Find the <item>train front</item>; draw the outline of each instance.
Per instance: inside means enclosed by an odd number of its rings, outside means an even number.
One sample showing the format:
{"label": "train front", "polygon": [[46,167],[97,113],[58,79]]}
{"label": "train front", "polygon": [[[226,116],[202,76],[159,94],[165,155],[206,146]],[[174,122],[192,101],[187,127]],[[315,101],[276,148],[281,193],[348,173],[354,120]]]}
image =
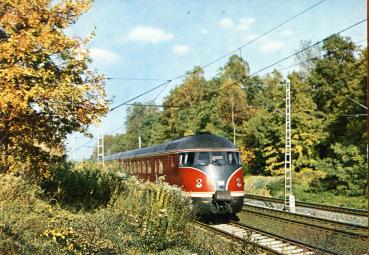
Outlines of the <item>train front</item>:
{"label": "train front", "polygon": [[[224,138],[212,135],[207,136],[199,137],[200,140],[209,139],[213,142],[209,145],[209,140],[205,149],[199,148],[189,150],[185,150],[179,153],[179,169],[181,172],[184,191],[192,198],[195,209],[198,214],[206,215],[207,214],[234,214],[242,210],[244,191],[243,171],[239,153],[234,144]],[[203,143],[200,147],[205,147]]]}

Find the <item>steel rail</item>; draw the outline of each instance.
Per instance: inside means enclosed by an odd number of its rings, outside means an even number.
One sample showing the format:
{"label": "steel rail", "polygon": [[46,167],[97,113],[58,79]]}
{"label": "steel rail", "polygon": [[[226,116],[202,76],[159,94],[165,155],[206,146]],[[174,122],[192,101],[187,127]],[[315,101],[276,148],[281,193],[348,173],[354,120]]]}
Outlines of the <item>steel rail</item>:
{"label": "steel rail", "polygon": [[[213,225],[208,225],[201,222],[195,222],[196,225],[202,228],[212,232],[220,235],[228,239],[233,240],[241,244],[248,242],[247,238],[234,233],[242,231],[250,236],[250,244],[254,245],[260,249],[264,250],[270,254],[289,254],[292,250],[296,251],[292,254],[338,254],[333,252],[315,247],[305,243],[298,241],[286,238],[275,234],[272,234],[257,228],[244,225],[237,222],[232,221],[227,224]],[[228,228],[232,228],[231,232]]]}
{"label": "steel rail", "polygon": [[261,229],[243,224],[238,222],[232,221],[229,223],[237,226],[241,228],[243,228],[255,231],[255,232],[262,233],[273,238],[282,239],[286,242],[292,245],[304,247],[306,249],[310,251],[317,252],[319,252],[319,254],[339,254],[335,252],[333,252],[323,248],[319,248],[315,246],[296,240],[280,236],[280,235],[270,233]]}
{"label": "steel rail", "polygon": [[[247,205],[243,207],[242,212],[254,214],[260,217],[276,219],[287,223],[294,224],[302,225],[303,226],[322,230],[341,234],[347,236],[351,238],[356,238],[367,239],[368,235],[366,231],[366,227],[359,225],[351,224],[329,220],[314,217],[300,214],[291,213],[273,209],[262,207]],[[355,232],[346,231],[348,228]]]}
{"label": "steel rail", "polygon": [[[228,232],[224,230],[219,229],[213,226],[214,225],[210,225],[197,221],[194,224],[208,231],[215,233],[224,237],[232,241],[236,241],[237,243],[242,244],[245,242],[245,239],[243,238]],[[272,254],[282,255],[282,253],[280,253],[270,249],[271,248],[260,246],[259,244],[255,243],[255,245],[259,248],[264,249],[271,253]]]}
{"label": "steel rail", "polygon": [[[297,206],[314,209],[319,209],[321,210],[333,212],[359,216],[366,217],[368,216],[368,212],[367,210],[351,208],[334,206],[318,204],[307,202],[300,201],[296,201],[296,206]],[[261,201],[265,201],[277,203],[283,204],[283,199],[277,198],[260,196],[256,195],[248,194],[244,194],[244,198],[248,199],[252,199]]]}

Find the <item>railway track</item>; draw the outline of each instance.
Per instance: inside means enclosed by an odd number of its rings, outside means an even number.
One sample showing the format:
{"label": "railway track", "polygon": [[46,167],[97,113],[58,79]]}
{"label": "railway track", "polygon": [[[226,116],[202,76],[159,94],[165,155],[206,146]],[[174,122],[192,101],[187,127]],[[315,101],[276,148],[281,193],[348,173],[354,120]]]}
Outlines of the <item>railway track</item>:
{"label": "railway track", "polygon": [[[310,245],[297,241],[285,238],[281,236],[269,233],[259,229],[241,224],[233,221],[228,222],[230,223],[224,224],[209,225],[201,222],[194,223],[199,227],[216,234],[221,236],[234,242],[238,242],[242,246],[249,244],[254,247],[259,251],[262,251],[267,254],[292,254],[296,255],[331,254],[338,254],[325,250],[319,249]],[[240,249],[240,254],[247,251]]]}
{"label": "railway track", "polygon": [[[314,209],[321,210],[338,213],[346,214],[364,217],[368,217],[368,210],[349,208],[341,207],[324,205],[312,203],[299,201],[296,201],[295,204],[296,206]],[[283,204],[285,200],[278,198],[267,197],[254,195],[249,194],[245,194],[244,197],[246,199],[250,199],[273,203]]]}
{"label": "railway track", "polygon": [[320,231],[330,232],[344,236],[350,238],[358,238],[364,240],[366,240],[368,236],[366,227],[359,225],[342,222],[324,219],[314,217],[306,215],[287,212],[269,208],[250,205],[244,205],[242,212],[244,213],[253,214],[258,217],[266,218],[271,219],[288,224],[300,225]]}

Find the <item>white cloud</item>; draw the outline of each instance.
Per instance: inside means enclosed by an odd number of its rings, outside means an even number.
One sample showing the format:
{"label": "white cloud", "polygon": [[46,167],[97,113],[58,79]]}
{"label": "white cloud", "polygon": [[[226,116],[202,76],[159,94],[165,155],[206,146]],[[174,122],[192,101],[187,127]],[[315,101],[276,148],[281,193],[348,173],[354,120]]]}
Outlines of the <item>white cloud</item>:
{"label": "white cloud", "polygon": [[161,42],[167,41],[171,41],[174,37],[174,35],[163,30],[156,28],[151,27],[137,26],[130,31],[126,37],[126,40],[131,41],[146,43],[151,43],[155,44]]}
{"label": "white cloud", "polygon": [[240,30],[246,30],[250,28],[255,22],[255,19],[251,17],[247,17],[249,18],[241,18],[239,24],[237,25],[237,29]]}
{"label": "white cloud", "polygon": [[281,31],[280,33],[282,36],[286,36],[286,37],[294,35],[294,32],[291,30],[283,30],[285,31]]}
{"label": "white cloud", "polygon": [[120,58],[117,54],[111,51],[101,48],[91,48],[90,51],[90,55],[95,62],[98,63],[106,64],[118,61]]}
{"label": "white cloud", "polygon": [[273,52],[278,50],[282,48],[284,44],[280,41],[273,40],[269,40],[267,41],[262,43],[259,48],[262,52]]}
{"label": "white cloud", "polygon": [[187,54],[190,50],[190,47],[187,45],[175,45],[173,49],[173,52],[177,55],[183,55]]}
{"label": "white cloud", "polygon": [[234,23],[230,18],[226,17],[224,18],[222,18],[219,23],[219,26],[224,29],[226,29],[230,28],[234,26]]}

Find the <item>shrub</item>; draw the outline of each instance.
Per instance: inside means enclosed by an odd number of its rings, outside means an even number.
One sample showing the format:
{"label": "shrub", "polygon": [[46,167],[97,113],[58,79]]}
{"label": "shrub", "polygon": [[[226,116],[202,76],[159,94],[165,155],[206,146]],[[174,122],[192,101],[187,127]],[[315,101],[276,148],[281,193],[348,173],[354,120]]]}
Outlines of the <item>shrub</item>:
{"label": "shrub", "polygon": [[104,166],[88,162],[84,162],[79,164],[65,163],[54,166],[51,172],[52,176],[51,180],[43,183],[43,187],[47,193],[57,199],[62,205],[67,207],[76,211],[81,210],[92,210],[102,206],[106,206],[109,202],[114,191],[121,188],[121,184],[122,178],[118,177],[122,170],[119,164],[111,164]]}
{"label": "shrub", "polygon": [[112,233],[119,232],[119,236],[112,235],[111,239],[117,239],[117,245],[140,247],[142,249],[160,251],[171,247],[185,244],[185,240],[187,235],[186,228],[193,218],[191,203],[188,197],[185,196],[178,187],[170,186],[161,179],[156,183],[139,181],[134,176],[127,180],[122,194],[117,194],[111,202],[107,210],[100,211],[101,223],[108,233]]}
{"label": "shrub", "polygon": [[121,190],[117,189],[112,194],[112,198],[107,207],[102,207],[90,212],[81,211],[77,213],[62,209],[55,204],[51,205],[40,188],[17,177],[0,175],[0,254],[19,254],[23,255],[34,254],[138,254],[145,252],[168,254],[176,254],[191,253],[182,247],[187,245],[188,228],[187,227],[193,218],[190,201],[178,188],[170,186],[162,181],[155,183],[144,183],[133,177],[129,179]]}

